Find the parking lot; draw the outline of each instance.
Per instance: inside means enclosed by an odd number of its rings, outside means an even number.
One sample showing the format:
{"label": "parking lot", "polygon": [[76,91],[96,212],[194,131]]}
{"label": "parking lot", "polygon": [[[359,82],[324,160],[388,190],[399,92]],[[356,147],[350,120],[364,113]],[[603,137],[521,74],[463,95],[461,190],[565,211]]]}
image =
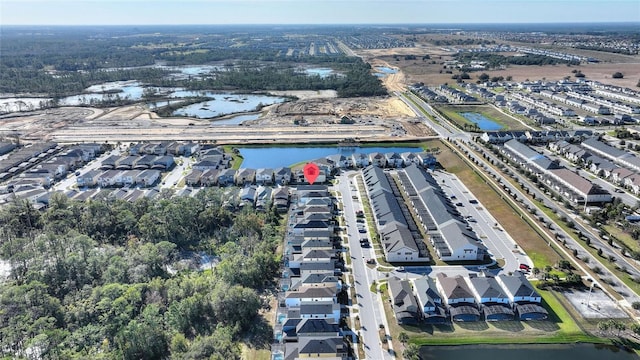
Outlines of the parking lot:
{"label": "parking lot", "polygon": [[495,260],[504,259],[505,263],[503,269],[508,272],[512,272],[520,269],[520,263],[533,267],[533,263],[530,259],[515,242],[511,235],[504,231],[502,227],[490,213],[478,202],[476,198],[468,189],[455,175],[440,171],[434,171],[433,176],[438,182],[442,184],[442,188],[446,194],[450,196],[451,200],[457,207],[462,216],[466,218],[467,222],[492,255]]}

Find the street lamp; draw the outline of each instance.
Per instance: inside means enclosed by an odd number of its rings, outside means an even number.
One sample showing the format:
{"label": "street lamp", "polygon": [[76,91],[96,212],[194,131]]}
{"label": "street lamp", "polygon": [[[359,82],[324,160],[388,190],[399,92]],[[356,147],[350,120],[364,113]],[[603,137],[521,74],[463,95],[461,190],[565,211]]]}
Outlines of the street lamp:
{"label": "street lamp", "polygon": [[589,308],[591,295],[592,293],[592,291],[595,285],[595,283],[591,283],[589,292],[586,306],[588,307],[586,308]]}

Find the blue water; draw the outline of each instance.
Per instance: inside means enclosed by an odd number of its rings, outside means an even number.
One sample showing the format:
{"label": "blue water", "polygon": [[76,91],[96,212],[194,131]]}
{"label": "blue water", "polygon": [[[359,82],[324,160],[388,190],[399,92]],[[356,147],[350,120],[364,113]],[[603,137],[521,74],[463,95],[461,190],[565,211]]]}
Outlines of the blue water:
{"label": "blue water", "polygon": [[327,68],[308,68],[310,69],[305,69],[305,71],[308,75],[312,76],[316,76],[316,75],[321,77],[324,78],[332,74],[333,74],[333,69]]}
{"label": "blue water", "polygon": [[381,66],[379,66],[374,68],[376,71],[387,74],[393,74],[397,73],[397,69],[395,69],[387,67]]}
{"label": "blue water", "polygon": [[471,112],[464,112],[460,114],[468,120],[472,122],[477,124],[481,130],[486,130],[491,131],[498,130],[502,129],[502,125],[498,124],[479,113]]}
{"label": "blue water", "polygon": [[355,153],[363,153],[368,154],[374,152],[378,152],[382,153],[393,152],[399,153],[406,152],[422,152],[423,150],[417,147],[374,147],[352,148],[322,147],[267,147],[265,148],[237,148],[244,159],[241,167],[246,168],[273,168],[290,166],[297,163],[323,158],[330,155],[339,154],[350,156]]}
{"label": "blue water", "polygon": [[[107,83],[91,86],[85,90],[90,93],[70,96],[60,99],[59,103],[62,105],[72,106],[81,105],[90,105],[90,104],[108,100],[114,100],[118,98],[132,100],[141,100],[144,88],[138,82],[114,82],[112,83]],[[104,93],[106,91],[120,90],[116,93]]]}
{"label": "blue water", "polygon": [[275,339],[279,342],[282,340],[283,336],[283,334],[282,333],[278,333],[275,335]]}
{"label": "blue water", "polygon": [[277,318],[277,320],[278,324],[283,324],[286,318],[286,314],[279,314]]}
{"label": "blue water", "polygon": [[284,358],[284,354],[280,352],[273,354],[272,359],[273,360],[283,360]]}
{"label": "blue water", "polygon": [[203,118],[212,118],[223,115],[256,110],[265,105],[269,105],[286,101],[286,98],[281,97],[262,95],[240,94],[230,93],[219,93],[208,91],[195,91],[179,90],[172,93],[170,97],[180,97],[199,96],[212,98],[210,100],[190,105],[180,108],[174,111],[173,115]]}

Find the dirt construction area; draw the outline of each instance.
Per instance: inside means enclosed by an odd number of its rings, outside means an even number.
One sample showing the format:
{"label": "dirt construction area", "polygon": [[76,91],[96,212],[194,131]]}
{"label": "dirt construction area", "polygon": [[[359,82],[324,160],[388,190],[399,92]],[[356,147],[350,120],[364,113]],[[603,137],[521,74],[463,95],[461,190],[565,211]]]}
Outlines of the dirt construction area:
{"label": "dirt construction area", "polygon": [[69,142],[87,141],[103,142],[158,140],[214,140],[220,143],[326,142],[334,142],[350,138],[362,141],[418,140],[433,135],[426,125],[417,123],[411,110],[400,100],[394,97],[384,97],[347,99],[337,98],[334,91],[297,91],[293,92],[275,92],[274,95],[293,95],[297,100],[263,108],[259,119],[244,122],[240,125],[218,125],[215,120],[175,117],[161,118],[143,105],[132,105],[106,109],[75,107],[68,107],[0,116],[0,134],[9,137],[18,137],[25,142],[46,141]]}

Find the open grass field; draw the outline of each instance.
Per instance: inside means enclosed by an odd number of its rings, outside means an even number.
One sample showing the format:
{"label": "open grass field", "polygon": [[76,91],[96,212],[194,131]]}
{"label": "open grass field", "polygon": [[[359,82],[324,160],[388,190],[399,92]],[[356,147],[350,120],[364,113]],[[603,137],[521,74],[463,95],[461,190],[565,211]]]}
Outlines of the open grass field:
{"label": "open grass field", "polygon": [[[502,126],[502,130],[520,130],[525,129],[525,126],[520,122],[511,117],[507,116],[499,111],[495,108],[489,105],[444,105],[435,107],[450,120],[458,124],[460,127],[465,128],[465,123],[471,129],[475,123],[465,118],[461,113],[471,112],[472,113],[478,113],[490,120]],[[482,131],[478,129],[477,131]]]}

